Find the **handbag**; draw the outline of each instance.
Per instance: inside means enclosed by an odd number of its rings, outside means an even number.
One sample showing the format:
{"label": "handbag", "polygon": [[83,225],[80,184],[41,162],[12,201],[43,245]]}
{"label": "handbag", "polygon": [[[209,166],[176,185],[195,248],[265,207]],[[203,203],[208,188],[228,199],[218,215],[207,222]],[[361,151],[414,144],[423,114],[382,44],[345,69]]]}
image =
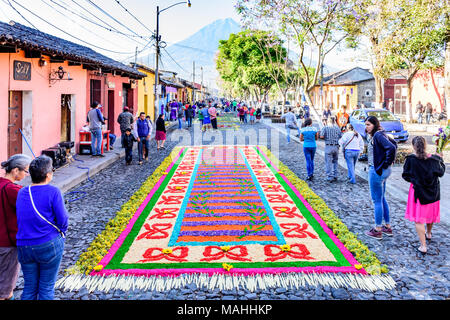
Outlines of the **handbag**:
{"label": "handbag", "polygon": [[41,218],[45,221],[52,226],[61,234],[62,238],[65,238],[65,236],[63,232],[55,225],[49,221],[44,217],[43,217],[37,209],[34,203],[31,191],[31,186],[28,187],[31,202],[33,207],[35,211],[38,215]]}
{"label": "handbag", "polygon": [[354,134],[353,136],[348,143],[347,142],[345,146],[344,146],[342,151],[345,158],[345,150],[346,148],[352,141],[356,136],[358,134]]}

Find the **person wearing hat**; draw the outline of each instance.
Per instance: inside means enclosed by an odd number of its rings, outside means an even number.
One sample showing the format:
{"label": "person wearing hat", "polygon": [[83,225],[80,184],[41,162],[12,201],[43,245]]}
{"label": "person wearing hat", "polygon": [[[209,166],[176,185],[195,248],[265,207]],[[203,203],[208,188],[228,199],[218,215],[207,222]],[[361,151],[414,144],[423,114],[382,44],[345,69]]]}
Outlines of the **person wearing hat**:
{"label": "person wearing hat", "polygon": [[117,121],[120,125],[121,137],[121,143],[123,149],[124,147],[124,137],[127,129],[132,129],[132,125],[134,121],[132,113],[130,113],[129,109],[130,108],[126,106],[123,108],[123,112],[119,114]]}

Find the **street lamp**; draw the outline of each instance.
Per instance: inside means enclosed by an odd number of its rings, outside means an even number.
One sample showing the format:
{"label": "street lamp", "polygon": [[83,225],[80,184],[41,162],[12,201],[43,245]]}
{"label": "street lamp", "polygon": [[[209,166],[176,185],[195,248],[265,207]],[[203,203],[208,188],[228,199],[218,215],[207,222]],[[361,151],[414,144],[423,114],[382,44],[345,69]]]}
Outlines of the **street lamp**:
{"label": "street lamp", "polygon": [[159,6],[157,6],[157,11],[156,18],[157,16],[156,27],[156,37],[155,35],[156,43],[156,53],[155,74],[155,87],[154,91],[155,99],[155,118],[158,113],[159,105],[158,107],[159,94],[158,90],[159,82],[159,63],[160,45],[159,24],[159,14],[177,5],[183,4],[187,4],[190,9],[191,5],[191,4],[190,0],[187,1],[184,1],[176,3],[165,8],[161,10],[159,10]]}

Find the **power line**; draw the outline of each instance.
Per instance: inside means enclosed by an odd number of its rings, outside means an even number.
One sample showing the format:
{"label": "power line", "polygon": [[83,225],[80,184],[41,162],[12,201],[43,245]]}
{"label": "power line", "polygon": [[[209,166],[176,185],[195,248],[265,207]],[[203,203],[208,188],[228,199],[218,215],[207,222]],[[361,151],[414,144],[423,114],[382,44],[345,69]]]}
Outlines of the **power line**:
{"label": "power line", "polygon": [[118,54],[129,54],[132,52],[120,52],[108,49],[103,48],[99,46],[92,44],[79,38],[68,33],[62,29],[58,27],[46,20],[41,17],[30,10],[18,3],[14,0],[12,0],[13,2],[17,4],[24,9],[41,20],[45,22],[53,27],[58,30],[71,37],[89,45],[90,46],[92,46],[102,50]]}
{"label": "power line", "polygon": [[114,0],[130,15],[140,24],[152,34],[155,33],[151,30],[136,17],[127,9],[117,0]]}
{"label": "power line", "polygon": [[[162,49],[165,51],[172,61],[176,63],[184,72],[188,73],[190,72],[186,70],[173,58],[165,48]],[[192,75],[192,73],[189,74]]]}
{"label": "power line", "polygon": [[[90,4],[109,17],[117,23],[125,28],[131,32],[139,37],[143,38],[145,37],[141,36],[134,31],[128,27],[112,16],[107,12],[97,5],[90,0],[87,0]],[[71,0],[73,1],[75,0]]]}
{"label": "power line", "polygon": [[151,40],[139,51],[133,55],[126,58],[120,61],[120,62],[124,63],[123,62],[130,59],[134,57],[138,54],[140,54],[147,49],[148,49],[148,47],[153,41],[153,39],[149,39]]}
{"label": "power line", "polygon": [[63,16],[79,26],[80,27],[98,37],[101,39],[114,45],[118,44],[116,43],[114,43],[107,39],[93,32],[87,28],[80,24],[76,21],[66,15],[54,7],[50,4],[45,1],[46,0],[41,0],[41,1],[54,10]]}
{"label": "power line", "polygon": [[35,27],[34,24],[33,24],[27,19],[13,6],[9,0],[4,0],[4,3],[8,4],[12,9],[16,12],[30,25],[35,29],[37,30],[39,29]]}
{"label": "power line", "polygon": [[[136,37],[133,35],[127,34],[120,31],[108,25],[109,27],[100,24],[88,18],[84,15],[82,14],[69,9],[67,4],[64,6],[54,0],[50,0],[51,2],[65,10],[79,17],[88,22],[104,29],[110,32],[114,32],[126,37],[127,37],[128,40],[130,37]],[[143,44],[137,41],[138,40],[132,40],[141,45],[143,45]]]}

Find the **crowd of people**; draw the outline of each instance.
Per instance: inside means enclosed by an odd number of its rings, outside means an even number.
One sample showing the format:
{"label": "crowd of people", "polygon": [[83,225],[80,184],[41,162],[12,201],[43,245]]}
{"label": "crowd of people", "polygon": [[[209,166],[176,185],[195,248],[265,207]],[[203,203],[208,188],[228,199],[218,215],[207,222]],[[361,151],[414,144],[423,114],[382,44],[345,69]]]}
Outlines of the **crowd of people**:
{"label": "crowd of people", "polygon": [[[50,185],[54,171],[51,158],[42,155],[33,159],[23,154],[16,154],[0,164],[5,174],[0,179],[0,300],[14,299],[13,291],[21,268],[25,282],[21,300],[52,300],[54,296],[54,287],[61,262],[69,221],[62,194],[57,187]],[[420,244],[416,249],[423,255],[428,251],[427,241],[431,241],[433,225],[440,222],[440,179],[446,172],[442,154],[430,154],[426,152],[426,140],[420,135],[411,140],[414,153],[407,157],[403,167],[402,177],[410,186],[404,218],[414,223]],[[291,108],[284,116],[287,130],[296,130],[301,141],[306,162],[307,180],[312,181],[314,177],[314,160],[318,139],[325,140],[325,168],[328,182],[333,183],[338,179],[338,154],[342,152],[348,167],[348,184],[355,184],[355,164],[364,147],[363,138],[350,126],[340,127],[347,117],[328,115],[324,128],[316,129],[310,117],[305,117],[300,127]],[[391,174],[397,148],[396,142],[388,136],[375,116],[368,116],[364,123],[367,135],[368,163],[369,168],[368,179],[370,194],[374,207],[374,227],[365,233],[369,237],[380,240],[385,236],[394,236],[390,218],[390,208],[385,196],[387,182]],[[122,147],[126,150],[126,165],[131,164],[133,143],[138,142],[138,159],[140,164],[149,157],[150,141],[153,131],[153,123],[143,111],[136,119],[126,106],[117,120],[120,125]],[[170,118],[185,120],[188,127],[192,126],[192,119],[196,114],[203,128],[217,128],[218,107],[210,101],[177,107],[175,114],[168,114]],[[89,127],[93,135],[93,157],[100,153],[97,141],[103,140],[98,128],[106,120],[98,109],[98,104],[94,103],[88,114]],[[219,109],[236,114],[244,124],[247,114],[253,124],[262,111],[250,108],[244,103],[225,101]],[[161,112],[155,124],[155,137],[158,149],[163,149],[166,138],[165,113]],[[16,183],[31,175],[31,184],[23,187]]]}

